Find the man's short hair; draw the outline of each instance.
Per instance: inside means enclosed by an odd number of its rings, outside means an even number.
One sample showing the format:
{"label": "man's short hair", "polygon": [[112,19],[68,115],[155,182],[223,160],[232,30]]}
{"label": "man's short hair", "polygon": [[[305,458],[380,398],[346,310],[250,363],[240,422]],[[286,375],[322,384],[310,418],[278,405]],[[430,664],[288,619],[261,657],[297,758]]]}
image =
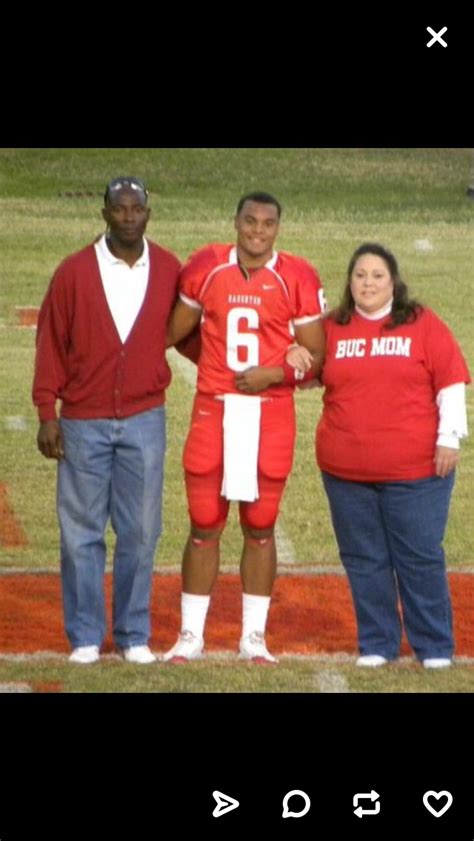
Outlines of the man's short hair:
{"label": "man's short hair", "polygon": [[242,197],[238,202],[236,215],[239,215],[244,205],[248,201],[252,201],[257,203],[270,204],[276,206],[278,213],[278,218],[281,218],[282,208],[280,202],[275,197],[268,193],[264,192],[252,192]]}
{"label": "man's short hair", "polygon": [[104,202],[105,206],[112,195],[113,197],[114,192],[124,188],[126,189],[130,189],[141,192],[144,196],[146,202],[148,198],[148,191],[143,180],[132,176],[126,177],[118,177],[113,179],[107,184],[104,196]]}

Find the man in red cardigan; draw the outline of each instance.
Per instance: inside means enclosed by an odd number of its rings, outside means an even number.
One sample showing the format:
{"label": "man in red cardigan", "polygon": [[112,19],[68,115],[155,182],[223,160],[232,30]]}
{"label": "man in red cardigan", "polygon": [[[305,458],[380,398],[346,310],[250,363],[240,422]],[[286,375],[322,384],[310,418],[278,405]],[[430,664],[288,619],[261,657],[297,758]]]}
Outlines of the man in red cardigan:
{"label": "man in red cardigan", "polygon": [[[102,213],[108,231],[99,241],[65,259],[55,272],[39,313],[33,400],[38,409],[40,424],[37,440],[42,455],[58,460],[58,513],[61,537],[61,571],[66,632],[72,647],[71,662],[87,664],[97,661],[105,634],[104,575],[106,556],[104,534],[109,518],[116,535],[113,592],[113,639],[128,662],[144,664],[156,660],[148,646],[150,634],[150,599],[154,555],[161,528],[161,506],[165,444],[165,391],[172,377],[165,356],[165,328],[176,294],[180,261],[171,253],[143,237],[149,220],[148,193],[142,181],[133,177],[114,178],[107,186]],[[56,401],[62,401],[59,421],[56,415]]]}

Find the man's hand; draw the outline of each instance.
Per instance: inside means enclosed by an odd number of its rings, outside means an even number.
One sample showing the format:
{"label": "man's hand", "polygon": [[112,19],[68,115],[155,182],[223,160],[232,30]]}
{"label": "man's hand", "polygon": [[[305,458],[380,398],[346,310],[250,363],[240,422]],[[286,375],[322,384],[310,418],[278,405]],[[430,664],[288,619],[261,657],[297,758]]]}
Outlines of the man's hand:
{"label": "man's hand", "polygon": [[40,423],[39,429],[37,437],[37,443],[39,451],[47,458],[53,458],[59,461],[64,457],[64,450],[63,441],[58,421],[56,420],[50,420]]}
{"label": "man's hand", "polygon": [[460,452],[459,450],[442,446],[436,446],[435,455],[434,459],[435,463],[436,475],[440,477],[445,478],[455,467],[459,460]]}
{"label": "man's hand", "polygon": [[254,366],[241,373],[237,373],[235,379],[235,384],[238,390],[243,393],[250,394],[257,393],[282,382],[283,374],[282,368],[277,366],[276,367]]}

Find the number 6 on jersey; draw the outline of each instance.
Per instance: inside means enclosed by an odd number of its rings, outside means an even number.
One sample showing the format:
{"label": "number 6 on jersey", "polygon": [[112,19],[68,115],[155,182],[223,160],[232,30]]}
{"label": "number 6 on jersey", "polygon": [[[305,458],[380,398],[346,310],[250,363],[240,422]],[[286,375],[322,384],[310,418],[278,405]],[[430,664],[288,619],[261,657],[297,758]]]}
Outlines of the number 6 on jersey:
{"label": "number 6 on jersey", "polygon": [[[241,372],[250,367],[259,365],[259,340],[257,335],[250,333],[239,333],[239,323],[241,319],[246,319],[248,329],[253,329],[257,330],[259,326],[259,316],[257,311],[251,308],[245,307],[235,307],[229,311],[227,319],[227,364],[230,369],[237,372]],[[241,346],[247,348],[247,359],[244,361],[239,360],[238,350]]]}

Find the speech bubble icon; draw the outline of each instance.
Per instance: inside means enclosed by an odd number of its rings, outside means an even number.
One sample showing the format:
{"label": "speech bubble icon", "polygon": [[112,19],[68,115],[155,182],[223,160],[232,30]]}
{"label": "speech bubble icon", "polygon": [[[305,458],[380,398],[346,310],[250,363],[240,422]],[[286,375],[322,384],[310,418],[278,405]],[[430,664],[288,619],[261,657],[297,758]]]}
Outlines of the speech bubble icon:
{"label": "speech bubble icon", "polygon": [[[286,794],[283,800],[283,809],[282,818],[300,818],[307,814],[311,806],[311,802],[310,799],[306,793],[300,790],[292,790]],[[290,799],[295,796],[299,796],[305,801],[305,805],[302,811],[293,812],[289,810],[288,805]]]}

